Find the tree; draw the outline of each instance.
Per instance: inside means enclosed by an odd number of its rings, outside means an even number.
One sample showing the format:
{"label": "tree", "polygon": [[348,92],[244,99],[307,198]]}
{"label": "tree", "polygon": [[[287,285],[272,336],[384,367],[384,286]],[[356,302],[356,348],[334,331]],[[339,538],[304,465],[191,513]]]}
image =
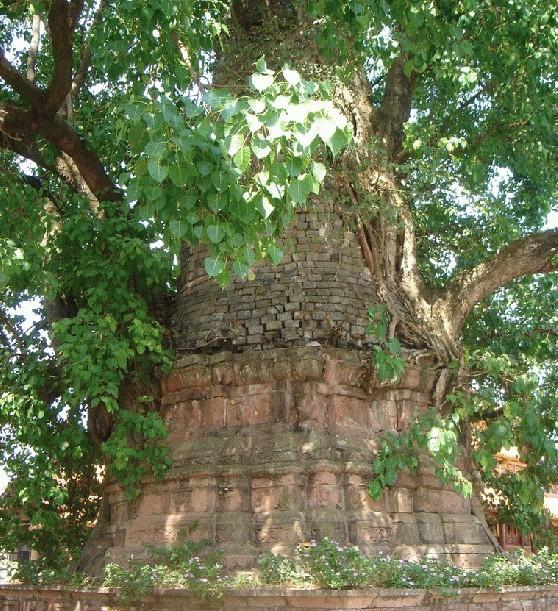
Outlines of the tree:
{"label": "tree", "polygon": [[[374,466],[378,476],[370,491],[377,495],[394,476],[383,457],[397,446],[409,458],[412,444],[428,448],[439,464],[439,475],[465,489],[468,483],[454,465],[463,435],[477,422],[472,458],[485,479],[521,506],[509,517],[527,531],[536,523],[543,487],[551,483],[558,459],[556,448],[556,282],[558,230],[543,228],[557,194],[558,7],[538,0],[386,1],[196,1],[18,0],[5,4],[0,19],[0,189],[1,445],[4,465],[13,479],[3,501],[2,540],[5,547],[31,536],[40,552],[76,551],[86,535],[83,525],[94,516],[97,465],[106,463],[133,493],[148,468],[161,475],[168,466],[164,427],[156,411],[156,375],[173,361],[168,325],[181,242],[209,244],[206,272],[225,286],[233,275],[251,278],[257,259],[282,260],[276,239],[301,205],[324,189],[335,190],[346,203],[341,213],[358,236],[382,306],[370,314],[380,343],[375,358],[380,373],[390,379],[401,369],[404,359],[431,354],[440,373],[432,411],[402,436],[388,436]],[[495,451],[516,444],[528,466],[524,473],[504,479],[492,475]],[[37,322],[31,327],[22,315],[21,304],[34,303]],[[28,532],[21,523],[23,516],[39,527]]]}

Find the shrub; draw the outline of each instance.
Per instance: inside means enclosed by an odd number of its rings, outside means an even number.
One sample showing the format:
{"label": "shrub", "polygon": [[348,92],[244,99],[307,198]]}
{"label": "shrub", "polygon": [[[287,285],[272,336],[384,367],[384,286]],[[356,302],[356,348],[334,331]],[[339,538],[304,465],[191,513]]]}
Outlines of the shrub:
{"label": "shrub", "polygon": [[289,558],[269,552],[265,552],[258,561],[261,581],[266,584],[278,585],[276,584],[297,585],[302,584],[309,581],[310,576],[296,559]]}
{"label": "shrub", "polygon": [[103,586],[119,588],[119,603],[128,606],[143,599],[150,592],[155,589],[185,589],[202,598],[217,598],[221,596],[225,583],[222,576],[221,552],[207,551],[208,541],[195,542],[189,541],[176,546],[168,547],[147,546],[148,558],[147,563],[132,559],[125,565],[113,561],[106,564]]}
{"label": "shrub", "polygon": [[300,561],[313,580],[322,587],[333,589],[347,589],[364,587],[370,584],[372,576],[372,565],[369,559],[355,546],[342,546],[327,538],[325,538],[318,543],[312,542],[307,546],[299,546],[297,551]]}

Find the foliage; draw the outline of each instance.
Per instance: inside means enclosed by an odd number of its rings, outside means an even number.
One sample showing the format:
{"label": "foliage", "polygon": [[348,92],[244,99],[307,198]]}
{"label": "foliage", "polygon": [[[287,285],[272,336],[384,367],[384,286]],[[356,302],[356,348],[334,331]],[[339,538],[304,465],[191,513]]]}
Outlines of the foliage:
{"label": "foliage", "polygon": [[302,565],[319,585],[331,589],[346,589],[362,587],[369,583],[371,575],[371,566],[365,555],[355,546],[342,546],[326,537],[318,542],[311,542],[308,547],[298,547],[298,554]]}
{"label": "foliage", "polygon": [[153,589],[185,589],[202,598],[220,598],[225,583],[221,576],[222,570],[219,552],[207,551],[208,541],[197,542],[187,541],[177,546],[160,548],[152,546],[147,548],[149,558],[147,562],[132,558],[125,564],[110,560],[106,565],[102,586],[119,588],[119,603],[125,606],[131,606],[144,599]]}
{"label": "foliage", "polygon": [[457,411],[453,413],[451,418],[444,418],[435,410],[431,409],[417,417],[409,426],[407,430],[401,433],[387,432],[381,436],[377,456],[373,463],[374,478],[369,485],[369,492],[374,499],[378,500],[386,487],[395,486],[399,471],[406,470],[415,473],[421,460],[427,456],[433,460],[436,475],[440,481],[452,485],[455,490],[467,497],[472,495],[472,483],[456,465],[461,449],[459,442],[459,431],[460,413]]}
{"label": "foliage", "polygon": [[277,554],[270,552],[266,552],[260,556],[258,560],[259,574],[260,579],[266,584],[287,584],[292,585],[303,584],[311,577],[296,559]]}
{"label": "foliage", "polygon": [[73,570],[70,562],[68,558],[62,558],[54,559],[50,557],[46,557],[35,560],[23,560],[14,562],[14,566],[10,572],[10,580],[32,585],[56,585],[63,584],[78,588],[86,588],[93,585],[93,580],[86,576]]}
{"label": "foliage", "polygon": [[421,588],[451,594],[452,590],[465,587],[484,588],[498,588],[502,586],[528,586],[554,584],[558,583],[558,555],[545,548],[535,555],[526,555],[522,550],[506,556],[495,555],[487,557],[478,570],[463,569],[448,563],[425,557],[417,561],[402,560],[382,553],[369,557],[353,546],[341,545],[325,537],[318,542],[299,545],[295,556],[290,558],[268,552],[260,556],[258,576],[223,577],[220,553],[210,550],[208,541],[189,541],[170,547],[146,547],[147,556],[143,561],[132,557],[125,563],[108,560],[102,581],[98,583],[72,572],[67,565],[55,568],[42,561],[26,561],[18,563],[15,578],[25,583],[38,584],[64,584],[82,588],[100,585],[118,589],[118,603],[124,606],[133,606],[157,589],[183,589],[205,599],[219,599],[228,587],[258,588],[262,585],[318,587],[326,589],[342,589],[376,587],[393,588]]}
{"label": "foliage", "polygon": [[147,100],[132,101],[126,106],[128,130],[124,134],[137,157],[127,187],[127,198],[142,221],[152,222],[170,246],[183,238],[193,244],[204,243],[211,247],[211,255],[205,259],[206,272],[224,285],[229,282],[231,271],[241,277],[254,276],[250,266],[266,255],[273,263],[281,262],[283,254],[273,239],[292,218],[297,208],[303,206],[311,193],[318,194],[326,172],[325,165],[315,160],[320,140],[336,156],[346,145],[350,137],[346,119],[331,103],[328,85],[304,81],[298,72],[287,67],[277,74],[268,69],[263,58],[256,65],[256,71],[250,78],[251,96],[235,98],[227,92],[210,90],[202,99],[207,110],[185,97],[176,103],[153,90]]}
{"label": "foliage", "polygon": [[545,549],[534,555],[527,555],[522,551],[506,556],[495,555],[487,558],[479,569],[469,570],[426,557],[416,561],[403,560],[381,553],[371,557],[366,556],[353,547],[340,545],[327,539],[304,546],[299,546],[297,556],[292,560],[279,555],[267,554],[260,561],[260,578],[263,583],[277,585],[303,584],[307,586],[316,585],[328,589],[341,589],[370,587],[439,589],[442,593],[455,589],[466,587],[493,588],[516,585],[523,586],[554,584],[558,582],[558,555]]}
{"label": "foliage", "polygon": [[377,342],[374,346],[374,362],[378,377],[383,382],[399,380],[403,374],[405,369],[405,362],[401,355],[401,346],[399,341],[394,337],[388,337],[388,318],[385,306],[380,305],[369,308],[367,313],[369,321],[367,328],[367,333],[372,334]]}

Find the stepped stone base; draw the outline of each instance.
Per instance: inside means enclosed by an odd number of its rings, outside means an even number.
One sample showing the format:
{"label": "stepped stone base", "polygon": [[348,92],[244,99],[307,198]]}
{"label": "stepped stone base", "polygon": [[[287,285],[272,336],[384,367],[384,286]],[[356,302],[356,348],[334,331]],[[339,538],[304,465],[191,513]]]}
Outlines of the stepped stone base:
{"label": "stepped stone base", "polygon": [[162,410],[170,431],[168,442],[172,450],[173,466],[165,481],[146,481],[140,501],[129,502],[120,488],[112,484],[106,488],[106,528],[95,537],[98,545],[116,557],[142,554],[144,544],[166,545],[179,542],[182,537],[207,538],[224,551],[226,565],[231,569],[251,568],[262,551],[290,553],[299,542],[329,537],[341,543],[354,543],[366,552],[389,551],[410,559],[426,554],[472,567],[493,550],[477,518],[471,514],[470,502],[440,484],[429,465],[423,465],[416,476],[404,474],[379,502],[371,499],[366,488],[371,476],[371,463],[381,432],[404,429],[411,418],[428,406],[436,376],[431,369],[408,366],[403,380],[395,387],[379,384],[367,359],[370,354],[351,349],[314,347],[273,349],[249,353],[194,354],[180,360],[163,385]]}

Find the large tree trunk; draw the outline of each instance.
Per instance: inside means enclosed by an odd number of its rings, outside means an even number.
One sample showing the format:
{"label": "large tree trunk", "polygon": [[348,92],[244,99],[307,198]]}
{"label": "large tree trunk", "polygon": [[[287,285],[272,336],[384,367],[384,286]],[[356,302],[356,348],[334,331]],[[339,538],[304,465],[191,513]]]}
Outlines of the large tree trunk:
{"label": "large tree trunk", "polygon": [[[236,280],[223,291],[205,274],[202,249],[183,249],[183,269],[173,323],[177,359],[175,370],[164,383],[162,402],[174,464],[165,482],[146,481],[141,502],[130,503],[116,484],[106,491],[111,513],[103,530],[113,554],[140,553],[143,543],[166,544],[176,541],[196,523],[194,535],[207,537],[224,550],[228,566],[250,567],[261,550],[292,551],[297,543],[328,536],[342,543],[351,542],[368,551],[395,550],[408,557],[427,553],[472,566],[493,549],[477,511],[468,500],[441,485],[426,462],[415,478],[405,474],[377,503],[367,493],[372,461],[381,432],[403,430],[415,415],[440,401],[450,381],[447,366],[460,353],[447,311],[428,298],[417,273],[412,219],[398,187],[398,176],[388,168],[400,152],[403,124],[409,116],[413,79],[405,77],[398,61],[389,73],[381,112],[371,109],[367,80],[357,73],[348,84],[335,77],[333,67],[318,56],[309,24],[301,23],[288,2],[233,2],[233,32],[216,71],[216,82],[226,86],[242,86],[260,55],[275,69],[288,62],[308,78],[333,80],[336,102],[352,121],[355,142],[351,152],[333,164],[321,195],[299,214],[284,240],[287,255],[280,265],[259,264],[254,282]],[[367,333],[367,307],[383,303],[391,316],[390,332],[401,340],[407,362],[404,378],[397,384],[380,383],[371,364],[371,349],[376,339]],[[385,206],[372,215],[366,203],[372,196]],[[385,144],[380,152],[369,147],[372,137]]]}

